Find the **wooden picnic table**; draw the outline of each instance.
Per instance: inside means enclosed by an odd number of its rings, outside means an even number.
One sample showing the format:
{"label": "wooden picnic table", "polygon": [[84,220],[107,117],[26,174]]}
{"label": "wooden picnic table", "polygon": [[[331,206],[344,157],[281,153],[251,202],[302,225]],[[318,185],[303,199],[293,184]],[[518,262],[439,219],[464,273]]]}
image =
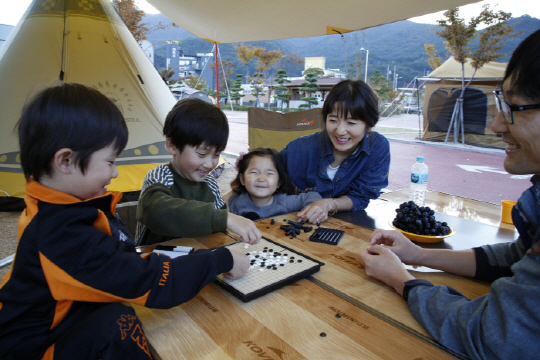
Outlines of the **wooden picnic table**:
{"label": "wooden picnic table", "polygon": [[[271,219],[259,220],[257,225],[264,237],[324,263],[319,272],[252,301],[245,303],[214,284],[207,285],[195,298],[184,304],[168,310],[160,310],[134,306],[143,324],[156,359],[415,359],[447,359],[460,357],[438,344],[412,316],[404,300],[392,288],[366,275],[358,254],[368,246],[374,224],[388,224],[388,217],[393,217],[400,202],[399,194],[393,194],[394,200],[375,200],[361,216],[351,217],[349,213],[340,213],[324,222],[321,226],[346,231],[338,246],[309,241],[309,233],[303,233],[292,239],[279,226],[290,220],[296,220],[295,213],[273,217],[275,224],[271,225]],[[517,236],[513,230],[467,219],[458,215],[449,218],[457,234],[444,240],[440,246],[450,248],[470,247],[492,242],[511,241]],[[426,268],[410,269],[415,277],[429,280],[434,284],[451,286],[472,299],[488,293],[489,283]],[[232,234],[217,233],[207,237],[172,240],[169,244],[204,248],[212,248],[236,241]],[[467,241],[466,232],[473,228],[481,233],[496,234],[494,239],[473,237]],[[486,213],[495,221],[497,211],[475,204]],[[451,196],[436,194],[440,203],[451,200]],[[449,215],[437,212],[436,217]]]}

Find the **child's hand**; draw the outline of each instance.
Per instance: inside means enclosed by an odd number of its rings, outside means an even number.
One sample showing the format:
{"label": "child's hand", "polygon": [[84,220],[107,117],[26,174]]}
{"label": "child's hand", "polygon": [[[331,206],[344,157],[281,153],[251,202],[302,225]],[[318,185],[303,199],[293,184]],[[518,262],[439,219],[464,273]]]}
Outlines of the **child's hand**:
{"label": "child's hand", "polygon": [[250,264],[249,258],[245,255],[230,249],[231,254],[233,258],[233,266],[229,273],[224,273],[224,277],[233,280],[240,278],[248,271]]}
{"label": "child's hand", "polygon": [[238,234],[240,237],[241,241],[250,244],[256,244],[261,240],[262,234],[256,226],[254,222],[246,218],[228,212],[227,229]]}
{"label": "child's hand", "polygon": [[235,169],[238,170],[239,170],[239,166],[240,162],[247,153],[245,152],[240,152],[238,157],[236,158],[235,165]]}

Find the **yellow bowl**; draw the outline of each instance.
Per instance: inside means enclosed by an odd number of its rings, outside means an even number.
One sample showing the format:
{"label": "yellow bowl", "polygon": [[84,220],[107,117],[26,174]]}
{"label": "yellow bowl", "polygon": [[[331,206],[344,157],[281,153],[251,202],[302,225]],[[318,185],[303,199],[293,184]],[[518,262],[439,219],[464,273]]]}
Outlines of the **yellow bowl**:
{"label": "yellow bowl", "polygon": [[408,232],[405,231],[398,228],[393,225],[393,221],[394,220],[390,221],[390,226],[396,230],[400,231],[404,236],[413,241],[425,243],[436,243],[441,241],[448,237],[449,237],[455,234],[455,230],[451,227],[449,225],[450,231],[448,234],[439,236],[434,236],[420,235]]}

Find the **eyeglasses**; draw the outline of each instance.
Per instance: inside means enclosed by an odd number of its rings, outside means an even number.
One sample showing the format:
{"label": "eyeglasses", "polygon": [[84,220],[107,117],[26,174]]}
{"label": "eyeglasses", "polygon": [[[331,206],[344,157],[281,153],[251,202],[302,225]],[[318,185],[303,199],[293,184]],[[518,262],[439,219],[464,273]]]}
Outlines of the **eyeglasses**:
{"label": "eyeglasses", "polygon": [[496,105],[498,112],[502,111],[505,119],[509,124],[514,124],[514,112],[540,108],[540,104],[522,105],[513,105],[508,103],[504,98],[502,89],[493,91]]}

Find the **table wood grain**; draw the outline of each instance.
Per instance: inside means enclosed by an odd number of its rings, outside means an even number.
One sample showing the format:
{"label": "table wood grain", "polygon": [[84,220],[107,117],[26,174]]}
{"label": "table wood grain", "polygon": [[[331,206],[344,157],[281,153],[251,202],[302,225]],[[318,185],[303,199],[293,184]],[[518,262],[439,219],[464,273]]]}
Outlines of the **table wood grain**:
{"label": "table wood grain", "polygon": [[[268,219],[258,221],[257,226],[265,237],[325,263],[316,274],[245,304],[215,284],[208,285],[191,301],[169,310],[158,310],[135,306],[157,358],[164,359],[393,359],[443,359],[459,357],[435,342],[412,316],[404,300],[392,288],[366,275],[358,254],[368,246],[372,230],[332,217],[321,226],[346,231],[338,246],[308,241],[310,233],[302,233],[295,238],[288,237],[279,227],[289,220],[296,220],[295,213],[274,217],[275,225]],[[470,299],[486,294],[490,288],[488,283],[433,270],[410,271],[415,277],[429,280],[435,284],[452,286]],[[213,248],[235,241],[233,234],[217,233],[206,237],[172,240],[169,244],[207,248]]]}

